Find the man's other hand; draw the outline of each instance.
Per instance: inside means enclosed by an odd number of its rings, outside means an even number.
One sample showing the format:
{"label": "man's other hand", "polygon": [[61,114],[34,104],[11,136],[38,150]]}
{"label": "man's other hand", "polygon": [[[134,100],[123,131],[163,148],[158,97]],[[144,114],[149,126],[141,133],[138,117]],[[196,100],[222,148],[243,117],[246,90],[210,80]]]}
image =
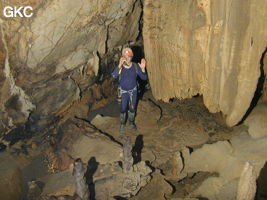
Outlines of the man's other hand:
{"label": "man's other hand", "polygon": [[143,58],[142,60],[141,58],[141,63],[138,63],[143,73],[144,71],[145,73],[146,62],[147,61]]}

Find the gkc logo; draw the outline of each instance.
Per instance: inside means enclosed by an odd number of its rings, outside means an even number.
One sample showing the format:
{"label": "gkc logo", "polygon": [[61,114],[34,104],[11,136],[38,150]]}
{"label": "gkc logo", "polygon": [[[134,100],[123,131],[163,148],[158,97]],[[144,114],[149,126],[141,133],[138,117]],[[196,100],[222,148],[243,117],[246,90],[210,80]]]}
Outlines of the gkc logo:
{"label": "gkc logo", "polygon": [[27,6],[23,7],[24,6],[18,7],[5,6],[3,11],[3,15],[8,18],[17,17],[24,17],[29,18],[33,16],[33,8],[31,6]]}

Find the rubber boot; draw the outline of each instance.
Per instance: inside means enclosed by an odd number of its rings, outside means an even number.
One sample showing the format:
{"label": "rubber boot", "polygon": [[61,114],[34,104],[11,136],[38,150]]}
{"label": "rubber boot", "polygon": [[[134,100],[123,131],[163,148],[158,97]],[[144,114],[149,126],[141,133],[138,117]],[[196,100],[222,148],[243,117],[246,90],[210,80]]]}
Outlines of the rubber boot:
{"label": "rubber boot", "polygon": [[125,131],[126,117],[126,113],[120,113],[120,124],[119,131],[120,133],[124,133]]}
{"label": "rubber boot", "polygon": [[128,111],[129,123],[131,129],[136,130],[137,130],[137,127],[135,123],[135,112],[131,113],[133,112]]}

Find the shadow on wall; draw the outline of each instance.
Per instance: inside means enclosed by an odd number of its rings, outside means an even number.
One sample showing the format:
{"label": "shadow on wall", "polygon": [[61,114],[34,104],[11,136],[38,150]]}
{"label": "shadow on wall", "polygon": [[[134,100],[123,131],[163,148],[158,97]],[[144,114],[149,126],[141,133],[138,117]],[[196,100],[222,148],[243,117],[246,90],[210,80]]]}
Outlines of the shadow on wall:
{"label": "shadow on wall", "polygon": [[247,111],[243,118],[242,119],[239,123],[238,125],[244,122],[244,121],[248,116],[257,104],[263,93],[264,82],[266,77],[264,71],[264,59],[266,55],[267,57],[267,48],[266,48],[262,55],[261,59],[260,60],[260,78],[259,76],[257,87],[252,100],[250,106]]}
{"label": "shadow on wall", "polygon": [[137,63],[141,61],[142,58],[144,58],[144,52],[142,47],[140,46],[131,46],[132,51],[133,49],[134,56],[132,60],[132,61]]}
{"label": "shadow on wall", "polygon": [[[142,46],[131,46],[130,48],[133,50],[134,56],[132,60],[132,61],[136,63],[140,63],[142,58],[144,58],[144,50]],[[147,80],[143,80],[138,77],[137,76],[138,84],[139,84],[139,88],[138,99],[142,99],[143,96],[146,90],[146,85],[148,82]]]}
{"label": "shadow on wall", "polygon": [[257,193],[255,199],[256,200],[267,200],[267,161],[264,166],[261,170],[260,174],[257,180]]}

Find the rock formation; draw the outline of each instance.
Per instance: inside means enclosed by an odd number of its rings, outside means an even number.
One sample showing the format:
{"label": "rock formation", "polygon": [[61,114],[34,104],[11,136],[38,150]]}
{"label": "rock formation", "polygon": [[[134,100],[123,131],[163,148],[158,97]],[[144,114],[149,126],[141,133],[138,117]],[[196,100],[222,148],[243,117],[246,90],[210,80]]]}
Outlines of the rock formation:
{"label": "rock formation", "polygon": [[[191,192],[190,197],[204,197],[216,200],[224,199],[235,200],[238,194],[238,199],[253,199],[256,189],[256,180],[266,161],[266,145],[267,139],[266,137],[257,139],[252,138],[247,132],[242,132],[241,134],[234,137],[228,141],[220,141],[213,144],[206,144],[202,147],[191,153],[186,159],[187,164],[183,170],[189,174],[200,172],[218,173],[218,177],[210,177],[203,181],[203,182],[195,191]],[[244,193],[245,190],[248,193]]]}
{"label": "rock formation", "polygon": [[[203,95],[205,105],[212,112],[222,112],[226,117],[226,121],[229,126],[237,124],[245,114],[253,98],[260,75],[265,73],[266,67],[259,68],[264,61],[264,54],[267,44],[267,26],[264,20],[266,16],[266,12],[257,12],[267,8],[267,3],[263,0],[212,2],[208,0],[189,1],[175,0],[167,3],[163,0],[156,1],[148,0],[144,1],[136,0],[120,1],[114,0],[100,0],[72,2],[68,0],[51,1],[47,2],[43,0],[33,1],[24,1],[19,5],[29,5],[33,7],[34,13],[33,18],[4,18],[1,13],[0,49],[0,91],[1,101],[0,126],[1,132],[8,132],[17,125],[29,121],[28,133],[33,133],[51,123],[80,99],[96,81],[110,73],[112,67],[103,64],[112,62],[105,60],[107,54],[136,39],[140,34],[139,30],[143,30],[144,47],[148,65],[149,78],[154,97],[166,101],[173,97],[182,98],[188,98],[198,94]],[[10,0],[9,4],[15,6],[18,2],[14,0]],[[0,5],[1,10],[7,5],[4,0]],[[142,19],[142,1],[144,14]],[[114,59],[115,52],[109,59]],[[144,26],[140,29],[142,22]],[[266,92],[266,81],[264,89]]]}
{"label": "rock formation", "polygon": [[252,138],[261,138],[266,136],[267,134],[267,102],[262,102],[264,103],[259,103],[253,110],[247,118],[244,123],[244,124],[248,126],[248,131]]}
{"label": "rock formation", "polygon": [[87,164],[83,163],[81,159],[76,159],[74,163],[73,175],[75,178],[75,183],[76,189],[75,193],[82,199],[80,200],[88,200],[89,198],[89,189],[87,184],[86,183],[86,179],[85,174],[87,170]]}
{"label": "rock formation", "polygon": [[[74,158],[80,158],[92,168],[89,182],[90,194],[101,200],[115,198],[152,199],[176,199],[182,197],[189,199],[204,197],[211,199],[252,199],[255,193],[255,181],[267,159],[266,119],[266,107],[264,103],[253,110],[245,122],[249,128],[248,132],[237,135],[226,128],[221,119],[214,120],[213,116],[194,99],[183,101],[173,100],[172,104],[166,104],[170,98],[183,99],[202,94],[204,103],[211,113],[220,112],[225,116],[227,125],[234,126],[243,118],[257,93],[262,92],[261,102],[267,101],[266,67],[267,25],[265,21],[267,14],[267,4],[267,0],[227,0],[223,1],[199,0],[118,0],[0,0],[0,11],[8,4],[12,6],[31,5],[35,15],[31,18],[6,18],[0,15],[0,152],[8,151],[17,156],[30,156],[29,152],[41,149],[51,173],[41,179],[45,184],[41,196],[53,199],[71,199],[75,191],[75,180],[68,169]],[[136,137],[136,146],[139,154],[144,153],[138,160],[132,158],[133,147],[128,137],[123,148],[117,136],[117,118],[97,116],[92,122],[87,121],[89,109],[102,107],[101,100],[108,103],[116,84],[110,79],[110,73],[118,60],[121,46],[137,44],[137,40],[144,46],[148,73],[154,99],[148,94],[146,101],[139,101],[137,122],[143,128],[136,133],[128,135]],[[5,199],[19,199],[24,191],[22,185],[24,173],[16,163],[9,165],[3,165],[0,184],[10,186],[11,190],[2,187],[0,194]],[[196,184],[192,184],[189,192],[179,196],[173,189],[186,179],[192,179],[198,174],[204,174]],[[87,198],[88,194],[82,194],[85,188],[84,175],[86,167],[74,172],[82,189],[75,192],[82,198]],[[34,182],[30,182],[29,198],[35,198],[41,191]],[[31,141],[38,147],[30,149]],[[249,187],[247,195],[241,190]],[[156,168],[153,173],[148,164]]]}
{"label": "rock formation", "polygon": [[[126,163],[128,168],[122,167],[119,164],[119,160],[112,162],[106,162],[103,164],[97,162],[99,157],[96,149],[89,152],[92,153],[96,156],[94,162],[90,159],[87,167],[87,164],[82,163],[80,159],[77,159],[73,167],[73,173],[74,179],[71,175],[70,170],[66,170],[58,173],[50,174],[41,179],[45,184],[41,197],[50,196],[60,196],[64,195],[73,196],[75,192],[82,199],[86,199],[88,195],[86,188],[87,184],[85,182],[84,173],[86,178],[90,177],[89,184],[90,197],[99,200],[111,199],[115,197],[129,197],[137,194],[139,190],[149,183],[152,171],[143,160],[133,165],[131,151],[132,146],[129,139],[127,138],[125,147],[130,154],[125,155],[123,159],[123,163]],[[106,153],[108,155],[112,155],[112,151],[110,154]],[[87,172],[89,173],[87,177]]]}
{"label": "rock formation", "polygon": [[49,137],[49,142],[45,145],[44,150],[48,163],[49,169],[52,171],[57,171],[64,170],[68,169],[72,162],[73,162],[72,158],[81,158],[87,164],[91,157],[95,157],[100,164],[112,163],[121,159],[122,150],[121,146],[113,141],[108,137],[102,134],[98,133],[98,131],[92,127],[90,127],[90,124],[81,120],[68,120],[63,125],[59,127],[57,132]]}
{"label": "rock formation", "polygon": [[1,160],[0,175],[0,199],[13,200],[17,200],[21,198],[23,189],[22,186],[23,182],[22,177],[23,179],[22,172],[20,166],[24,164],[20,163],[17,161],[18,159],[11,158],[11,160],[9,156],[4,156],[4,158],[2,154]]}
{"label": "rock formation", "polygon": [[126,137],[125,140],[123,147],[123,169],[124,173],[129,173],[133,171],[133,167],[132,169],[133,163],[132,150],[132,146],[131,142],[130,137]]}
{"label": "rock formation", "polygon": [[[8,132],[17,125],[29,121],[29,130],[25,131],[35,133],[40,129],[46,127],[71,106],[78,101],[83,94],[88,92],[88,88],[94,84],[96,79],[100,79],[99,71],[108,73],[112,70],[112,66],[108,69],[101,69],[100,60],[105,55],[113,49],[135,40],[139,34],[139,21],[141,14],[141,10],[140,1],[132,0],[125,1],[121,0],[95,0],[77,1],[61,0],[46,1],[42,0],[34,1],[21,1],[9,0],[11,1],[0,1],[1,18],[0,45],[0,97],[1,101],[0,126],[1,133]],[[3,8],[8,5],[15,6],[32,6],[34,14],[32,18],[7,18],[3,17]],[[88,99],[93,103],[96,99]]]}
{"label": "rock formation", "polygon": [[253,200],[255,196],[256,190],[256,175],[255,175],[253,166],[249,163],[247,162],[244,167],[243,171],[242,171],[238,185],[237,196],[236,200]]}
{"label": "rock formation", "polygon": [[174,0],[167,3],[163,0],[156,1],[150,0],[144,1],[144,22],[143,33],[145,53],[148,64],[148,70],[152,91],[155,98],[167,101],[171,98],[175,97],[180,98],[189,98],[195,95],[199,94],[203,95],[205,105],[212,112],[217,112],[221,111],[226,117],[226,123],[230,126],[237,124],[242,118],[246,112],[250,104],[255,92],[260,74],[260,61],[267,45],[267,25],[264,20],[267,16],[266,12],[258,12],[267,9],[267,2],[264,0],[240,1],[242,0],[233,1],[229,0],[223,1],[199,0],[197,1],[191,0],[187,1],[179,0]]}

